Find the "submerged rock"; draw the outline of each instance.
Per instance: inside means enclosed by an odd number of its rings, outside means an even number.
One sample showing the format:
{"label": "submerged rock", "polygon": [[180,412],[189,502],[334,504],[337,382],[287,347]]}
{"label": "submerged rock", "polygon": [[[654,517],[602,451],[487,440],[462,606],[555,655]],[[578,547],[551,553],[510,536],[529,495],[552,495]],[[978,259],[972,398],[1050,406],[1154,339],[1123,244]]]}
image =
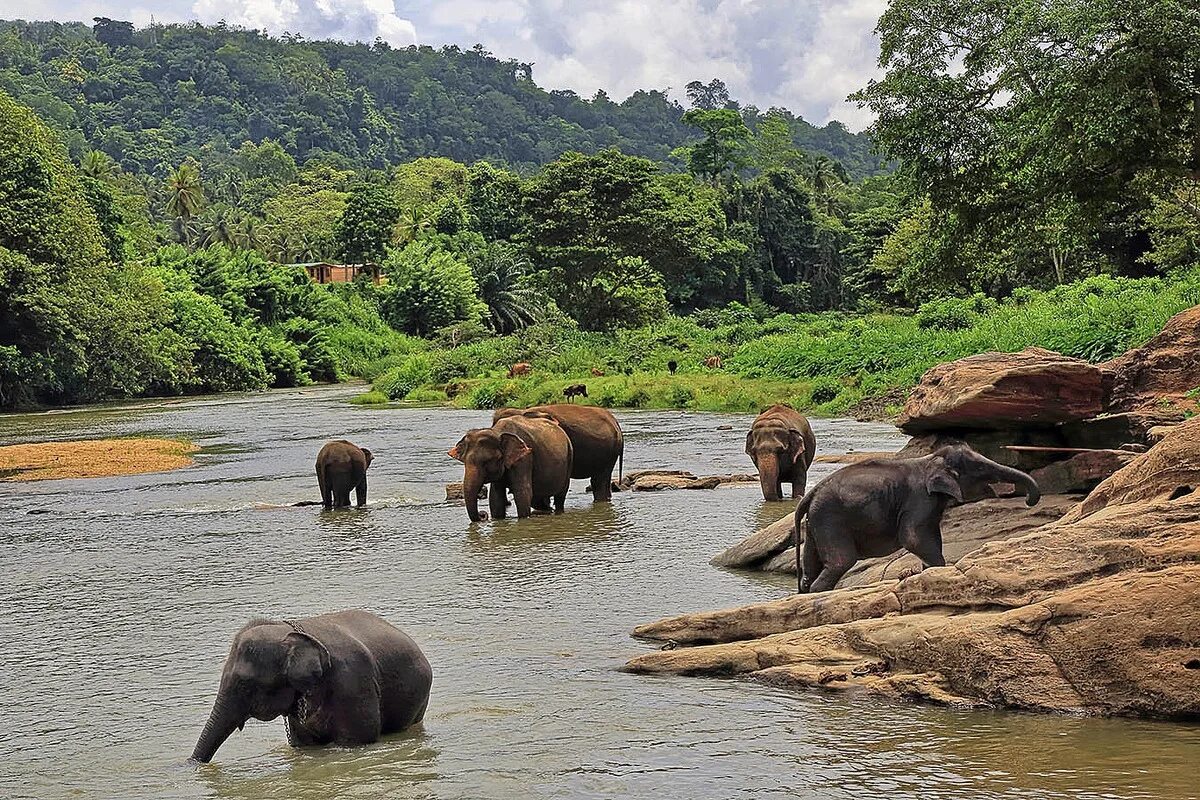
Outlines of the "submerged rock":
{"label": "submerged rock", "polygon": [[642,673],[742,675],[789,687],[857,688],[892,697],[959,705],[1003,706],[1036,710],[1194,719],[1200,712],[1200,420],[1195,418],[1167,432],[1160,443],[1105,480],[1061,519],[1018,537],[985,544],[948,566],[928,569],[912,577],[725,610],[678,616],[637,628],[636,636],[682,644],[713,643],[644,654],[628,662],[626,670]]}
{"label": "submerged rock", "polygon": [[1068,357],[1042,348],[1031,347],[1016,353],[983,353],[936,366],[928,370],[910,394],[897,424],[908,432],[963,428],[1003,429],[1033,425],[1050,425],[1093,417],[1103,410],[1103,373],[1099,368],[1083,360]]}
{"label": "submerged rock", "polygon": [[749,483],[758,483],[757,474],[733,474],[699,477],[689,471],[675,470],[642,470],[626,473],[620,484],[620,488],[640,492],[649,492],[682,489],[713,489],[724,484]]}
{"label": "submerged rock", "polygon": [[[445,488],[447,501],[465,501],[464,491],[462,482],[452,482],[446,484]],[[478,495],[478,499],[488,499],[488,487],[486,484],[481,487]]]}

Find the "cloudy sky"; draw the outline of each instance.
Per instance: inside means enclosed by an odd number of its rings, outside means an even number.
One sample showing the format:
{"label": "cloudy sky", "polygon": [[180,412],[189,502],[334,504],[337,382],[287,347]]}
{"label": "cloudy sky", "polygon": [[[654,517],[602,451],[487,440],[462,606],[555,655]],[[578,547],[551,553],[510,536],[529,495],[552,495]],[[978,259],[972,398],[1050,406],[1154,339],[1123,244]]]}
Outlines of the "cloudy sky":
{"label": "cloudy sky", "polygon": [[454,43],[468,48],[478,42],[500,57],[534,62],[534,79],[545,88],[570,88],[588,97],[601,87],[616,100],[639,88],[667,89],[681,101],[686,82],[720,77],[736,99],[765,108],[781,104],[818,125],[837,118],[856,131],[870,123],[869,115],[844,99],[874,74],[878,48],[872,29],[887,0],[482,0],[131,0],[16,0],[0,16],[33,19],[84,20],[101,15],[146,24],[152,13],[157,21],[222,20],[279,34],[288,31],[315,38],[373,41],[378,35],[395,46]]}

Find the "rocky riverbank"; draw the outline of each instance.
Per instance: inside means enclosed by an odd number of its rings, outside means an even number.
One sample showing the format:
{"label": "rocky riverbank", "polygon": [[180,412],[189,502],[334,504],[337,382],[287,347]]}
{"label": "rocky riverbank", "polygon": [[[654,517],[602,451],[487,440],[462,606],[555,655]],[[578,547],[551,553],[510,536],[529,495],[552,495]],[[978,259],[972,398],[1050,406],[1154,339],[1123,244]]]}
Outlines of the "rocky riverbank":
{"label": "rocky riverbank", "polygon": [[191,454],[200,448],[187,441],[147,438],[62,441],[0,446],[0,480],[23,481],[120,476],[165,471],[186,467],[194,463]]}
{"label": "rocky riverbank", "polygon": [[[862,690],[892,697],[959,705],[1191,719],[1200,716],[1200,418],[1192,418],[1200,376],[1200,307],[1177,315],[1151,343],[1107,364],[1092,365],[1040,349],[972,357],[931,369],[909,399],[899,424],[916,438],[894,458],[925,454],[948,440],[964,440],[993,459],[1033,472],[1050,494],[1033,510],[998,485],[971,487],[967,503],[946,513],[943,530],[948,566],[921,570],[920,562],[904,552],[860,563],[833,591],[718,611],[682,615],[639,626],[633,635],[669,646],[627,662],[631,672],[748,677],[783,686]],[[719,554],[713,563],[724,567],[795,571],[789,517]]]}

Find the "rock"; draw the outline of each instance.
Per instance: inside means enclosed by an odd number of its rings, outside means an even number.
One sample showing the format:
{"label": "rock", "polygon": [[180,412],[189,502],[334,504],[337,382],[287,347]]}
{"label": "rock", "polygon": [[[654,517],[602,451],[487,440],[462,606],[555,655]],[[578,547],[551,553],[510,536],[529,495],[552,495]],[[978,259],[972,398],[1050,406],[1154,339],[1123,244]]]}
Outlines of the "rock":
{"label": "rock", "polygon": [[1078,453],[1063,461],[1058,461],[1038,470],[1034,470],[1031,474],[1043,492],[1052,494],[1085,493],[1095,488],[1098,484],[1134,459],[1138,454],[1132,451],[1104,449]]}
{"label": "rock", "polygon": [[728,424],[725,424],[717,426],[716,430],[720,431],[724,431],[733,430],[733,426]]}
{"label": "rock", "polygon": [[1030,451],[1016,451],[1009,448],[1014,445],[1040,447],[1061,447],[1061,438],[1054,428],[1035,427],[1019,430],[991,431],[965,431],[926,433],[913,437],[895,456],[903,458],[913,458],[925,456],[944,446],[957,443],[966,443],[982,455],[1004,465],[1027,471],[1045,466],[1061,456],[1053,453]]}
{"label": "rock", "polygon": [[1104,481],[1060,520],[1016,538],[985,544],[950,566],[928,569],[912,577],[813,595],[799,595],[739,608],[670,618],[638,628],[634,634],[678,643],[709,642],[714,644],[642,654],[625,665],[628,672],[744,676],[783,686],[859,689],[890,697],[952,704],[1188,719],[1200,714],[1200,479],[1200,417],[1175,427],[1161,442]]}
{"label": "rock", "polygon": [[[462,482],[452,482],[446,484],[445,488],[447,501],[464,501],[464,497],[463,486]],[[478,499],[487,499],[488,495],[488,489],[487,485],[483,485],[480,489]]]}
{"label": "rock", "polygon": [[816,456],[813,460],[814,463],[837,464],[847,465],[873,459],[890,458],[895,457],[897,453],[889,452],[881,452],[863,451],[861,452],[853,452],[842,454],[829,454]]}
{"label": "rock", "polygon": [[652,470],[631,472],[625,476],[621,484],[623,488],[628,488],[636,492],[649,492],[682,489],[713,489],[725,484],[748,483],[758,483],[758,475],[740,474],[733,474],[699,477],[690,472],[675,470],[656,471]]}
{"label": "rock", "polygon": [[1032,347],[1016,353],[984,353],[933,367],[925,374],[909,396],[897,424],[908,432],[963,428],[1005,429],[1039,425],[1050,425],[1093,417],[1103,409],[1103,372],[1093,364],[1040,348]]}
{"label": "rock", "polygon": [[1111,411],[1131,411],[1151,409],[1161,413],[1166,405],[1180,419],[1187,410],[1197,410],[1196,396],[1188,397],[1200,384],[1200,305],[1175,314],[1166,324],[1163,330],[1144,345],[1101,365],[1111,376],[1106,408]]}
{"label": "rock", "polygon": [[[948,562],[953,562],[987,542],[1011,539],[1059,519],[1079,502],[1079,496],[1048,493],[1036,507],[1026,507],[1023,497],[987,499],[948,509],[942,523],[943,552]],[[792,543],[793,517],[790,515],[760,530],[712,559],[710,563],[717,566],[796,574],[796,555]],[[887,556],[859,561],[839,582],[837,588],[861,587],[880,580],[904,578],[919,572],[925,567],[919,559],[903,549]]]}
{"label": "rock", "polygon": [[1150,432],[1154,427],[1164,423],[1178,421],[1177,416],[1157,409],[1153,409],[1141,412],[1127,412],[1103,415],[1090,419],[1064,424],[1059,429],[1062,445],[1069,447],[1104,449],[1119,448],[1126,443],[1151,444]]}

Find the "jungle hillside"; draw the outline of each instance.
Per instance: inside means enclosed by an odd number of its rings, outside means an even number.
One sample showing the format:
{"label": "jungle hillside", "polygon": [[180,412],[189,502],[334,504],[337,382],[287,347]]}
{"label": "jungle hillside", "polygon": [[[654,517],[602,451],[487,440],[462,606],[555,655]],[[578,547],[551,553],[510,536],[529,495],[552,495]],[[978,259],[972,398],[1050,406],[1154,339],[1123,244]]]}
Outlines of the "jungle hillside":
{"label": "jungle hillside", "polygon": [[[1150,338],[1173,312],[1200,303],[1200,12],[1186,3],[1037,3],[895,2],[878,22],[881,76],[854,95],[878,120],[865,134],[739,103],[717,77],[688,83],[685,106],[652,88],[620,101],[537,87],[531,66],[473,50],[309,41],[223,26],[0,22],[0,408],[11,409],[125,397],[253,390],[359,378],[375,382],[361,402],[452,402],[481,408],[558,399],[568,383],[587,382],[592,402],[613,406],[748,410],[779,399],[822,413],[883,414],[934,363],[987,350],[1013,350],[1035,344],[1099,362]],[[301,263],[378,264],[384,280],[314,284]],[[530,376],[507,378],[510,364],[529,362]]]}

